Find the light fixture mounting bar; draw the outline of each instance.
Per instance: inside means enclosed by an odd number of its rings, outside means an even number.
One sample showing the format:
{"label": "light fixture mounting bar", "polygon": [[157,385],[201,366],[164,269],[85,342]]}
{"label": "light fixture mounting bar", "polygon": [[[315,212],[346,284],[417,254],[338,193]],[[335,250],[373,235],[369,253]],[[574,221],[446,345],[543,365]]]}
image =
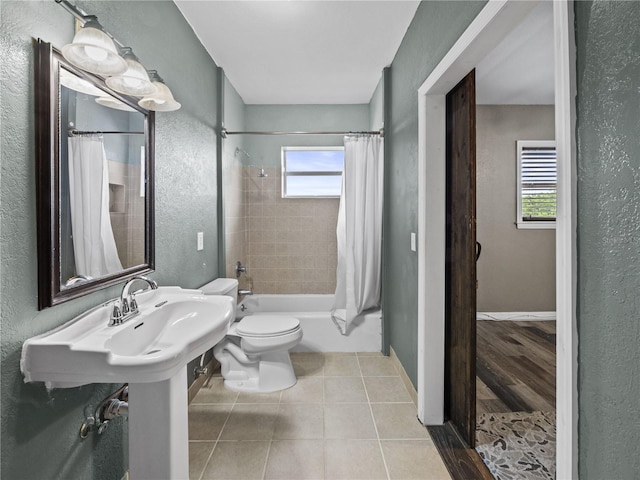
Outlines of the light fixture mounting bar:
{"label": "light fixture mounting bar", "polygon": [[[88,14],[85,11],[74,5],[67,0],[53,0],[74,16],[83,25],[92,18],[97,19],[95,15]],[[119,48],[123,48],[125,45],[122,43],[109,32],[105,30],[103,30],[105,34],[109,36]]]}

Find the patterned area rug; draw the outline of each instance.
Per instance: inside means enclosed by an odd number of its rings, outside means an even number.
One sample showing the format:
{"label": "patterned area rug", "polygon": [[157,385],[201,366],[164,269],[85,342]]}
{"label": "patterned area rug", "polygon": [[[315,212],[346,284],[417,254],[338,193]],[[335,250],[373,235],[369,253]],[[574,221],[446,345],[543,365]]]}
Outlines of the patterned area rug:
{"label": "patterned area rug", "polygon": [[554,412],[514,412],[512,413],[499,413],[483,414],[479,416],[476,434],[476,449],[494,477],[499,480],[542,479],[555,479],[555,469],[556,431]]}

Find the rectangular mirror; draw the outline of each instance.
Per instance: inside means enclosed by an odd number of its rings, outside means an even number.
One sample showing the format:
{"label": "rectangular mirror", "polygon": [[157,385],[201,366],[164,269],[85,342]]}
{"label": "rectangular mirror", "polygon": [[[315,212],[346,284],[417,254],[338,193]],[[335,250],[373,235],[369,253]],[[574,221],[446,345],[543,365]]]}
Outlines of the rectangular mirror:
{"label": "rectangular mirror", "polygon": [[154,210],[153,206],[154,136],[154,113],[139,107],[136,98],[118,94],[107,87],[102,78],[79,70],[70,64],[48,43],[38,40],[36,44],[35,65],[37,214],[38,228],[38,308],[42,309],[86,294],[152,270],[154,266]]}

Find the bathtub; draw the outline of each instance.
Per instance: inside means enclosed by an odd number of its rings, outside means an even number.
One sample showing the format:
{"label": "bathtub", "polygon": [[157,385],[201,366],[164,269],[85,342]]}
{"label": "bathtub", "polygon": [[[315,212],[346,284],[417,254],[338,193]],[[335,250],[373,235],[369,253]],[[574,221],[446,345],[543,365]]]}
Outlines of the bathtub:
{"label": "bathtub", "polygon": [[263,313],[271,315],[278,314],[295,317],[299,319],[303,332],[302,341],[291,351],[298,352],[380,352],[382,348],[382,320],[381,310],[369,311],[364,313],[354,320],[350,328],[349,334],[345,336],[341,334],[331,318],[330,310],[333,303],[333,295],[329,294],[257,294],[250,296],[246,296],[238,306],[236,315],[238,320],[248,315]]}

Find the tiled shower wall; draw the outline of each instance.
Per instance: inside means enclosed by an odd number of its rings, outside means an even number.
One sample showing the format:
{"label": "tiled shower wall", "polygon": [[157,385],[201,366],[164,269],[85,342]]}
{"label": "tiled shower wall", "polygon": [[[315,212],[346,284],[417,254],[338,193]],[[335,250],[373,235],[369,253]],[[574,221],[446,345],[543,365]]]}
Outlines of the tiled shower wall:
{"label": "tiled shower wall", "polygon": [[[281,168],[265,168],[266,177],[259,177],[259,168],[255,166],[244,166],[244,180],[247,229],[246,233],[247,265],[255,293],[335,293],[337,255],[336,228],[339,198],[317,198],[290,199],[281,197]],[[228,251],[234,247],[228,242]]]}
{"label": "tiled shower wall", "polygon": [[120,261],[125,269],[143,264],[145,257],[145,197],[140,196],[140,177],[141,173],[140,166],[112,161],[108,162],[110,185],[110,218]]}
{"label": "tiled shower wall", "polygon": [[244,168],[235,154],[225,159],[224,180],[224,208],[225,230],[226,258],[226,277],[235,279],[236,275],[235,269],[237,260],[246,263],[246,212],[245,202],[244,173]]}

